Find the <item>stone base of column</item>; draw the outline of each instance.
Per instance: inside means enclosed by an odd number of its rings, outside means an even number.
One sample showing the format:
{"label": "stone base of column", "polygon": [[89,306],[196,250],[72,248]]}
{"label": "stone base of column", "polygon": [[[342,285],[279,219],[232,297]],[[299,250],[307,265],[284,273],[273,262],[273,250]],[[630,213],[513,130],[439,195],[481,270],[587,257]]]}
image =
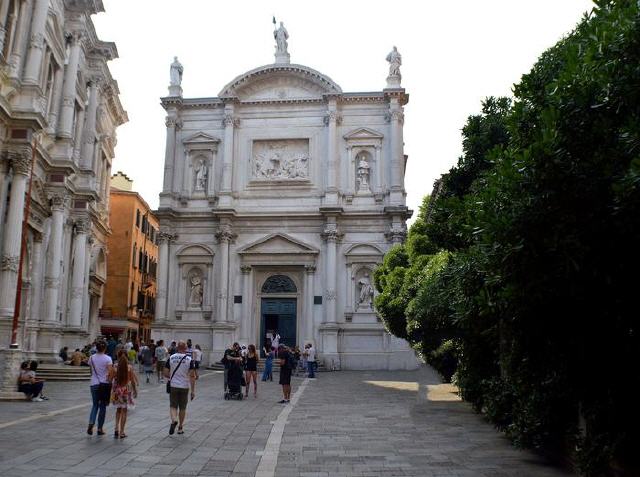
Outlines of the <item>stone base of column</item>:
{"label": "stone base of column", "polygon": [[61,328],[58,323],[45,323],[47,322],[41,324],[38,332],[36,356],[38,360],[47,363],[56,363],[61,361],[58,355],[62,346],[62,333]]}
{"label": "stone base of column", "polygon": [[405,192],[402,190],[391,190],[390,195],[390,204],[393,205],[404,205],[405,199]]}
{"label": "stone base of column", "polygon": [[323,204],[325,206],[333,206],[338,204],[339,195],[337,190],[327,190],[324,197]]}
{"label": "stone base of column", "polygon": [[340,356],[338,352],[338,339],[339,325],[336,323],[323,323],[320,327],[319,332],[320,330],[321,351],[319,355],[327,370],[341,370]]}
{"label": "stone base of column", "polygon": [[23,354],[21,349],[0,349],[0,401],[13,400],[26,400],[25,394],[17,391],[19,372]]}
{"label": "stone base of column", "polygon": [[85,330],[81,328],[73,327],[62,328],[62,346],[68,346],[71,352],[77,348],[82,349],[89,341],[90,334]]}
{"label": "stone base of column", "polygon": [[226,349],[237,340],[236,334],[238,329],[237,323],[233,322],[217,322],[212,325],[212,341],[211,350],[209,354],[209,364],[214,363],[221,360]]}
{"label": "stone base of column", "polygon": [[228,191],[221,191],[218,198],[217,209],[222,208],[229,208],[232,206],[233,202],[233,197],[232,192]]}

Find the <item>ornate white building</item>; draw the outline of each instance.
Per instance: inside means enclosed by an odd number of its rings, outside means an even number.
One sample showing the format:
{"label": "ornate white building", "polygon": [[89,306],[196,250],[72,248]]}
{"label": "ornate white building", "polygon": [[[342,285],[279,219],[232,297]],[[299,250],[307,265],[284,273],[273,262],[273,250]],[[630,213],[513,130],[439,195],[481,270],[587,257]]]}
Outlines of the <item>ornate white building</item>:
{"label": "ornate white building", "polygon": [[234,341],[262,346],[266,332],[276,329],[287,346],[315,342],[320,358],[329,366],[347,369],[398,369],[415,367],[418,361],[407,343],[388,334],[373,308],[372,272],[390,246],[405,240],[406,220],[411,213],[405,205],[403,135],[403,107],[409,98],[400,84],[400,56],[395,48],[387,58],[391,66],[386,88],[380,92],[346,93],[327,76],[308,67],[290,63],[285,28],[276,29],[276,61],[238,76],[222,88],[217,97],[191,99],[183,98],[181,84],[183,68],[176,58],[172,65],[169,96],[163,98],[167,129],[164,183],[157,214],[161,227],[157,301],[153,338],[169,340],[190,338],[205,349],[205,361],[219,361],[225,348]]}
{"label": "ornate white building", "polygon": [[1,254],[0,277],[0,349],[9,345],[16,293],[23,220],[29,190],[31,203],[26,234],[26,252],[22,272],[22,299],[17,342],[28,357],[46,360],[55,359],[61,346],[77,347],[87,343],[97,333],[97,317],[106,277],[106,238],[110,231],[108,221],[109,178],[116,140],[115,129],[128,118],[120,103],[117,83],[111,75],[106,62],[118,56],[115,44],[97,39],[91,15],[103,10],[102,0],[0,0],[0,234]]}

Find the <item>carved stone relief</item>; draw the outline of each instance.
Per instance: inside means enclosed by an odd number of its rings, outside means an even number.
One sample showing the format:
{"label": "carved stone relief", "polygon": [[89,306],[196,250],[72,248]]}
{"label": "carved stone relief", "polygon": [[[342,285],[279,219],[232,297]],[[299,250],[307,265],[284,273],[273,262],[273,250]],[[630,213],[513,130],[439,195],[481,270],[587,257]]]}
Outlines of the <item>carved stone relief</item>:
{"label": "carved stone relief", "polygon": [[253,147],[251,165],[251,175],[252,179],[261,181],[284,180],[293,180],[308,179],[309,175],[309,143],[308,139],[286,139],[284,140],[254,140]]}

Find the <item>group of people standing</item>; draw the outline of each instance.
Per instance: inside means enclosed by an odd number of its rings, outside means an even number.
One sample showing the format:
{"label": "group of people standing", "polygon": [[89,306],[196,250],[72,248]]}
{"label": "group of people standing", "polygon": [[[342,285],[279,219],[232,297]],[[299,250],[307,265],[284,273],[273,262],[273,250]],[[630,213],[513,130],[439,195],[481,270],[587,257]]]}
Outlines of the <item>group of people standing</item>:
{"label": "group of people standing", "polygon": [[[262,350],[266,359],[261,381],[273,381],[273,363],[275,359],[279,359],[280,371],[279,384],[282,385],[283,398],[280,403],[285,404],[290,401],[291,381],[292,375],[297,369],[302,359],[310,379],[315,379],[316,363],[316,356],[315,349],[311,343],[307,343],[304,347],[304,352],[301,353],[298,347],[290,348],[279,342],[277,348],[272,344],[278,341],[268,340]],[[257,397],[257,371],[260,358],[255,345],[251,343],[248,347],[240,346],[237,342],[225,350],[221,363],[225,365],[224,384],[225,394],[229,388],[229,374],[233,375],[238,369],[244,369],[244,377],[241,385],[245,387],[245,397],[249,397],[250,386],[253,382],[254,397]]]}
{"label": "group of people standing", "polygon": [[[115,360],[109,355],[107,342],[99,340],[96,344],[96,352],[86,361],[91,370],[91,390],[92,403],[87,430],[87,434],[92,435],[97,422],[97,435],[104,435],[104,423],[106,415],[106,407],[111,403],[116,409],[114,437],[122,439],[127,437],[125,430],[128,410],[134,408],[138,393],[139,381],[131,357],[132,347],[128,349],[128,343],[115,350]],[[161,339],[153,348],[143,343],[136,355],[149,384],[154,364],[158,375],[158,383],[163,382],[162,377],[168,378],[167,391],[169,393],[171,422],[169,434],[174,434],[177,426],[178,434],[183,434],[183,427],[190,390],[191,401],[195,396],[195,383],[202,354],[200,346],[192,347],[191,340],[172,342],[168,349]]]}

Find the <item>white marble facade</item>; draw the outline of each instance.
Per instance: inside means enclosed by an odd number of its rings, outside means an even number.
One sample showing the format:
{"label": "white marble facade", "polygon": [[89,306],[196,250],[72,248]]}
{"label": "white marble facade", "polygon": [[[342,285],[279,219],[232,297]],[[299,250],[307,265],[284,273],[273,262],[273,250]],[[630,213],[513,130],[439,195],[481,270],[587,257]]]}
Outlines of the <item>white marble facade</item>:
{"label": "white marble facade", "polygon": [[380,92],[346,93],[327,76],[305,66],[290,63],[286,31],[282,25],[273,33],[276,40],[275,62],[240,75],[224,86],[216,98],[184,99],[181,85],[183,69],[177,58],[171,66],[169,96],[163,98],[167,129],[164,183],[157,214],[161,227],[156,319],[151,335],[157,339],[191,339],[205,350],[205,362],[219,361],[225,347],[234,341],[261,346],[266,329],[277,329],[288,345],[314,342],[321,358],[328,367],[347,369],[408,369],[417,366],[417,359],[407,343],[388,334],[373,308],[373,271],[391,245],[404,241],[410,211],[406,208],[404,187],[403,108],[409,97],[400,84],[400,55],[393,49],[387,87]]}
{"label": "white marble facade", "polygon": [[23,217],[30,191],[30,212],[25,236],[26,248],[21,282],[22,300],[15,344],[29,357],[44,360],[56,360],[61,346],[81,347],[99,334],[98,317],[106,275],[110,170],[116,143],[116,128],[128,120],[120,101],[117,82],[111,77],[108,62],[117,57],[116,45],[97,38],[91,16],[104,10],[101,0],[0,0],[0,350],[9,346],[16,298]]}

